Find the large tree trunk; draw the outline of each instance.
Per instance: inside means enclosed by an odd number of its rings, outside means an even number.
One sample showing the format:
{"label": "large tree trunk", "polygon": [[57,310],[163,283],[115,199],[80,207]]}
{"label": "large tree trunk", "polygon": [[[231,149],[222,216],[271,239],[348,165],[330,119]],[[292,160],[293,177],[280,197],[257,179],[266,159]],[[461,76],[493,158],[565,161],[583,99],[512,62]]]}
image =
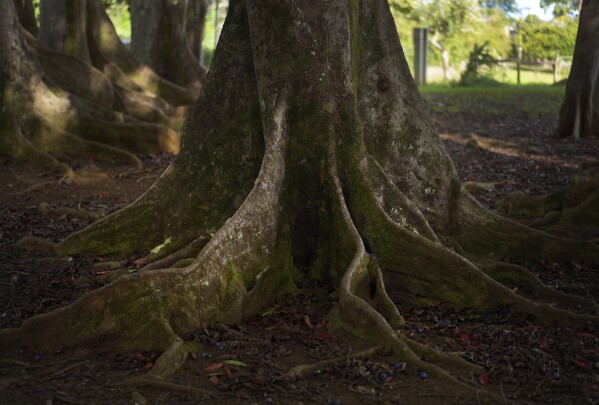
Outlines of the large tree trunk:
{"label": "large tree trunk", "polygon": [[189,0],[183,0],[175,3],[169,0],[159,0],[150,2],[142,0],[131,0],[131,13],[132,35],[131,49],[134,55],[143,63],[149,66],[161,76],[184,87],[200,88],[202,78],[206,76],[188,43],[186,26],[187,14],[194,11],[195,1]]}
{"label": "large tree trunk", "polygon": [[[71,176],[75,174],[66,166],[58,162],[56,158],[90,156],[102,159],[132,163],[139,166],[139,159],[125,150],[148,153],[163,151],[178,153],[179,144],[178,133],[168,128],[139,121],[125,114],[113,111],[114,95],[111,84],[99,72],[85,69],[86,65],[78,59],[47,49],[20,26],[13,1],[4,1],[0,14],[0,23],[2,30],[0,41],[1,78],[0,82],[1,118],[0,151],[21,160],[27,160],[55,168]],[[71,59],[65,68],[56,69],[66,58]],[[41,60],[45,67],[40,66]]]}
{"label": "large tree trunk", "polygon": [[561,108],[559,124],[556,132],[558,136],[576,138],[599,137],[599,27],[599,1],[590,0],[582,3],[579,26],[571,71],[567,81],[565,98]]}
{"label": "large tree trunk", "polygon": [[[314,2],[309,0],[268,1],[232,1],[211,70],[198,103],[183,128],[181,153],[154,186],[132,205],[51,247],[57,254],[121,254],[152,249],[146,267],[134,275],[127,275],[58,311],[26,321],[19,329],[0,331],[0,344],[25,344],[36,341],[39,348],[95,342],[113,348],[164,351],[151,373],[167,374],[184,361],[188,352],[181,337],[212,322],[237,322],[256,313],[280,295],[294,290],[298,269],[310,268],[311,275],[330,282],[339,299],[329,319],[366,339],[388,347],[403,360],[434,375],[449,378],[444,371],[419,357],[426,350],[395,330],[404,321],[386,292],[398,288],[414,300],[444,301],[483,310],[506,304],[546,322],[599,324],[599,317],[574,313],[530,301],[490,277],[517,280],[529,285],[549,302],[576,302],[595,314],[598,306],[592,300],[569,296],[547,288],[526,269],[492,262],[501,257],[583,258],[599,262],[599,249],[595,244],[557,238],[497,216],[481,206],[462,189],[452,163],[444,149],[406,64],[387,0]],[[430,361],[452,361],[439,354]]]}

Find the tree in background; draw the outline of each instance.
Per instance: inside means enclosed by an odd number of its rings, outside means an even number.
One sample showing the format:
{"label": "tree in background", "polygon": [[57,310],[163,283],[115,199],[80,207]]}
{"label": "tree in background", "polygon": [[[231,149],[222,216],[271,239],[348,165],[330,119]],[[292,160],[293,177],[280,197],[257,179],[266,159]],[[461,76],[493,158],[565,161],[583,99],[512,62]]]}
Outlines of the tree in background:
{"label": "tree in background", "polygon": [[[139,166],[141,161],[127,151],[149,153],[161,151],[177,153],[179,149],[179,137],[176,131],[166,126],[139,120],[145,118],[164,124],[174,124],[169,117],[154,112],[151,107],[159,106],[171,109],[170,113],[176,113],[168,104],[146,93],[125,74],[113,76],[107,75],[95,67],[106,68],[109,74],[111,65],[102,49],[114,50],[115,41],[109,20],[103,20],[103,6],[95,0],[81,1],[53,0],[55,7],[46,8],[49,13],[56,12],[62,24],[55,24],[54,29],[61,30],[66,36],[54,36],[47,43],[60,49],[53,50],[46,47],[28,31],[20,25],[13,1],[3,2],[1,15],[3,31],[0,41],[0,53],[2,74],[0,85],[1,124],[0,148],[2,152],[19,160],[26,160],[54,168],[73,178],[74,172],[56,159],[64,157],[90,156],[102,160],[126,162]],[[85,30],[87,41],[70,41],[77,31],[80,35]],[[181,87],[180,93],[171,92],[192,101],[194,97]],[[157,84],[152,77],[143,77],[140,82]],[[87,10],[88,19],[78,18]],[[133,74],[149,72],[147,68]],[[113,81],[114,76],[121,81]],[[177,91],[177,86],[169,85]],[[64,52],[73,52],[74,56]],[[119,72],[113,67],[112,72]]]}
{"label": "tree in background", "polygon": [[580,20],[571,71],[566,86],[566,95],[560,111],[560,118],[557,130],[558,136],[563,137],[582,138],[599,137],[599,8],[599,0],[586,0],[582,5]]}
{"label": "tree in background", "polygon": [[[551,290],[524,268],[496,261],[503,257],[599,260],[599,249],[595,244],[554,237],[500,217],[480,205],[462,187],[408,69],[386,0],[357,2],[297,0],[271,1],[238,0],[232,3],[203,93],[183,128],[181,154],[150,190],[133,204],[48,248],[59,255],[113,255],[150,250],[146,267],[86,294],[70,306],[26,320],[19,329],[0,330],[0,345],[35,345],[42,350],[86,344],[117,350],[155,350],[163,353],[147,376],[131,383],[148,385],[182,365],[190,349],[182,339],[194,331],[214,322],[234,323],[253,316],[280,296],[294,291],[298,277],[314,277],[329,283],[337,298],[329,323],[386,348],[414,368],[454,382],[472,402],[480,398],[479,387],[472,387],[445,373],[444,366],[469,379],[477,368],[456,357],[445,356],[410,339],[397,329],[404,321],[388,294],[392,291],[415,305],[442,301],[483,311],[502,305],[533,315],[541,322],[565,325],[589,322],[599,327],[599,317],[561,310],[548,303],[577,303],[594,315],[598,307],[594,301]],[[532,302],[496,280],[528,286],[546,303]],[[2,2],[0,19],[15,13]]]}
{"label": "tree in background", "polygon": [[438,61],[443,66],[445,79],[449,78],[450,60],[463,61],[468,59],[470,51],[476,46],[487,43],[487,48],[491,55],[497,58],[506,57],[510,51],[510,39],[507,30],[509,24],[505,9],[510,9],[514,6],[511,1],[490,3],[486,2],[479,3],[468,0],[453,2],[441,0],[432,2],[420,0],[390,0],[390,4],[400,37],[404,40],[404,50],[409,63],[412,63],[413,56],[412,33],[412,27],[428,27],[430,31],[430,39],[434,50],[440,53],[431,52],[430,60],[434,63]]}
{"label": "tree in background", "polygon": [[540,0],[540,6],[546,9],[553,5],[553,13],[555,17],[569,16],[573,16],[580,13],[583,2],[583,0]]}
{"label": "tree in background", "polygon": [[[132,32],[131,51],[141,62],[149,66],[161,76],[182,86],[199,90],[206,73],[197,56],[198,48],[202,41],[202,32],[204,21],[199,21],[201,17],[205,18],[208,4],[206,0],[182,0],[175,2],[168,0],[147,1],[143,0],[131,0],[131,22]],[[191,33],[194,42],[190,44],[188,38]],[[195,52],[191,47],[195,45]]]}
{"label": "tree in background", "polygon": [[543,21],[533,15],[529,15],[524,19],[519,20],[517,24],[520,45],[522,46],[524,53],[524,57],[529,60],[551,60],[555,59],[556,51],[561,55],[572,55],[574,52],[574,47],[578,25],[577,20],[567,16],[555,18],[551,21]]}

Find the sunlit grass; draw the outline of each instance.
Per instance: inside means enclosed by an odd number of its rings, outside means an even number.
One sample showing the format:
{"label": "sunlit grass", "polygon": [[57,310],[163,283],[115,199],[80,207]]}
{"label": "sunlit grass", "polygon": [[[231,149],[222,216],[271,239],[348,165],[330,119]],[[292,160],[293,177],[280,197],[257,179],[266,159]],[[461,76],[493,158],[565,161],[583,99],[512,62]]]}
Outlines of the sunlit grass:
{"label": "sunlit grass", "polygon": [[484,117],[491,117],[508,116],[512,113],[523,113],[530,117],[557,116],[564,96],[565,86],[541,85],[537,84],[529,85],[471,86],[467,87],[453,86],[449,84],[432,84],[421,86],[419,89],[427,101],[431,109],[439,114],[461,113],[474,114]]}

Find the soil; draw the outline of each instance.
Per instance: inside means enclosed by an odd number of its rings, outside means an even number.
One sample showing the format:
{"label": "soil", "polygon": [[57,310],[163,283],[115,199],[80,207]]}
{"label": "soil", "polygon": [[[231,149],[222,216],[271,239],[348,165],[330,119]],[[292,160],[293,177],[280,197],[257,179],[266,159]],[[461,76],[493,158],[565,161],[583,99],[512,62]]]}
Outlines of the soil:
{"label": "soil", "polygon": [[[418,308],[401,304],[399,295],[394,298],[407,322],[401,329],[406,335],[439,351],[461,357],[485,368],[481,374],[459,376],[481,390],[477,398],[469,398],[449,383],[428,376],[396,357],[379,352],[363,357],[354,356],[371,345],[327,326],[325,317],[336,301],[332,290],[307,276],[300,284],[300,290],[241,325],[215,325],[185,338],[202,346],[169,381],[183,390],[166,387],[141,387],[133,391],[119,383],[148,372],[159,353],[103,353],[90,348],[58,348],[52,353],[39,353],[34,346],[0,350],[0,404],[121,404],[145,401],[156,404],[237,403],[346,404],[441,404],[486,403],[482,391],[493,391],[501,403],[599,403],[599,332],[587,324],[576,328],[538,326],[532,318],[501,308],[482,314],[441,304]],[[139,198],[173,159],[167,155],[143,156],[145,170],[137,173],[125,167],[107,167],[88,160],[71,163],[84,175],[82,180],[68,184],[51,172],[15,164],[0,156],[0,328],[16,327],[33,315],[56,309],[109,282],[111,270],[100,259],[61,258],[17,250],[13,244],[25,236],[36,236],[56,241]],[[473,194],[488,207],[509,191],[520,190],[534,195],[550,192],[569,184],[579,164],[599,157],[599,140],[566,141],[553,138],[554,116],[529,117],[513,104],[502,117],[483,117],[466,112],[434,113],[434,120],[463,180],[483,185]],[[556,289],[584,296],[599,297],[599,266],[585,263],[532,261],[521,262]],[[304,378],[291,380],[284,377],[289,369],[300,364],[315,363],[328,358],[341,358],[337,363],[319,368]],[[135,271],[141,253],[118,259],[121,267]],[[442,95],[428,95],[429,103],[441,102]],[[527,290],[514,284],[513,289],[527,296]]]}

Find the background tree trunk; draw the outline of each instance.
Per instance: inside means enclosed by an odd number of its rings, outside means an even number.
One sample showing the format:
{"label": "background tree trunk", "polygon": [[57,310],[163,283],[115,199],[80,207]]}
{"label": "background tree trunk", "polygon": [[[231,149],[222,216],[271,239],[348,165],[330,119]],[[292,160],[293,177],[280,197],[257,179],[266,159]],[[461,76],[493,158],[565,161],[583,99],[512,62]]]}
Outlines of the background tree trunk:
{"label": "background tree trunk", "polygon": [[579,26],[571,71],[566,86],[566,95],[561,108],[559,122],[556,132],[558,136],[563,137],[582,138],[599,137],[599,21],[599,1],[589,0],[582,3]]}
{"label": "background tree trunk", "polygon": [[65,53],[78,58],[86,63],[90,63],[90,56],[87,43],[86,29],[87,0],[42,0],[40,6],[40,28],[39,39],[44,45],[53,50]]}
{"label": "background tree trunk", "polygon": [[37,22],[34,13],[33,5],[31,0],[15,0],[15,5],[19,20],[22,26],[32,34],[32,35],[37,36],[39,31]]}
{"label": "background tree trunk", "polygon": [[210,0],[189,0],[188,9],[186,16],[186,23],[185,27],[187,35],[187,42],[194,56],[202,66],[204,65],[203,54],[203,46],[202,48],[206,20],[206,16],[210,6]]}
{"label": "background tree trunk", "polygon": [[185,0],[174,2],[167,0],[159,0],[150,2],[142,0],[131,0],[131,14],[132,34],[131,51],[140,61],[153,69],[161,76],[181,86],[199,88],[204,74],[198,60],[189,45],[187,39],[186,17],[188,10],[193,11],[195,1]]}

